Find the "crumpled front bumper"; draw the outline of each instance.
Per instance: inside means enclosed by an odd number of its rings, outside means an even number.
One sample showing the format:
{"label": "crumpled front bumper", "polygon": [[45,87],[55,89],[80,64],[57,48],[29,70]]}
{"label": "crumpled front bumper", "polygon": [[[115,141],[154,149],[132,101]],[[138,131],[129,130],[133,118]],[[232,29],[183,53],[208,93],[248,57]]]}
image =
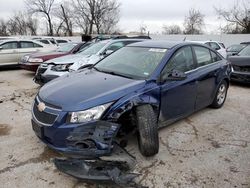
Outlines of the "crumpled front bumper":
{"label": "crumpled front bumper", "polygon": [[119,130],[120,125],[115,123],[104,121],[98,121],[87,124],[89,125],[76,127],[69,135],[67,138],[67,150],[63,153],[70,158],[62,159],[54,159],[55,166],[62,172],[81,180],[91,181],[97,183],[113,183],[120,186],[131,187],[137,186],[134,180],[140,174],[132,173],[128,172],[134,168],[136,162],[134,157],[131,155],[116,142],[115,139]]}
{"label": "crumpled front bumper", "polygon": [[80,156],[81,158],[90,159],[102,156],[111,154],[113,148],[114,140],[117,134],[120,127],[120,126],[121,125],[110,122],[104,121],[95,121],[97,122],[92,122],[86,125],[76,127],[69,135],[66,142],[68,150],[63,153],[75,156]]}

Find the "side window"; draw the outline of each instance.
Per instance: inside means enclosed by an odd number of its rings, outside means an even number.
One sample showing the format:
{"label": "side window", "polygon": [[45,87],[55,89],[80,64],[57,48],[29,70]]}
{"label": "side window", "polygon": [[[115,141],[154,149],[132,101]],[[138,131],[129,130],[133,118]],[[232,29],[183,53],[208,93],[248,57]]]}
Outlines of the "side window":
{"label": "side window", "polygon": [[42,48],[44,46],[39,45],[41,44],[33,43],[35,48]]}
{"label": "side window", "polygon": [[174,70],[183,71],[181,72],[186,72],[191,70],[195,68],[195,64],[194,63],[192,50],[190,46],[186,46],[188,47],[183,47],[176,52],[167,64],[163,71],[163,74],[165,74],[169,73]]}
{"label": "side window", "polygon": [[2,49],[17,49],[18,47],[18,46],[17,42],[9,42],[5,43],[1,45]]}
{"label": "side window", "polygon": [[210,54],[210,50],[204,47],[194,46],[194,50],[196,55],[198,66],[199,67],[210,64],[212,63],[212,59]]}
{"label": "side window", "polygon": [[48,40],[41,40],[39,41],[45,44],[50,44]]}
{"label": "side window", "polygon": [[221,49],[219,45],[217,43],[213,42],[211,42],[210,45],[212,49],[216,50],[220,50]]}
{"label": "side window", "polygon": [[212,59],[213,62],[216,62],[222,60],[220,56],[218,56],[215,52],[211,51]]}
{"label": "side window", "polygon": [[141,41],[125,41],[123,42],[125,46],[126,46],[133,43],[139,42]]}
{"label": "side window", "polygon": [[115,50],[117,50],[123,47],[124,47],[124,43],[122,42],[117,42],[112,44],[105,50],[117,51]]}
{"label": "side window", "polygon": [[33,48],[34,47],[34,43],[33,42],[23,41],[24,42],[20,42],[21,48]]}

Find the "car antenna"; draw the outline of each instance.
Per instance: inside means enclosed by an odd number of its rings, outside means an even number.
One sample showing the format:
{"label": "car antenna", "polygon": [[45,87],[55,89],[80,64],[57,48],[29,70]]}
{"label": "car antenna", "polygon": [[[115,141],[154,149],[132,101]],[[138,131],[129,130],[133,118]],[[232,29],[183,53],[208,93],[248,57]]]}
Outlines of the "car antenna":
{"label": "car antenna", "polygon": [[186,41],[186,37],[182,40],[185,41]]}

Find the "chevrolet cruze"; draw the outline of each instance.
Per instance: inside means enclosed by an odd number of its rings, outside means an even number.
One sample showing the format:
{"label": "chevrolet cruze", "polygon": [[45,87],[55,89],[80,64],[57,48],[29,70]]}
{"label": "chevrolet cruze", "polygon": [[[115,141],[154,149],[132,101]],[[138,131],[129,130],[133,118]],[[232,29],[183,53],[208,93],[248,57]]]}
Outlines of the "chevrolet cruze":
{"label": "chevrolet cruze", "polygon": [[96,156],[107,155],[111,153],[115,142],[126,146],[127,135],[133,133],[137,134],[139,149],[144,156],[151,156],[158,153],[159,148],[158,129],[190,115],[194,112],[209,106],[215,108],[222,107],[226,99],[231,71],[231,65],[218,53],[209,47],[201,44],[186,42],[145,41],[132,44],[119,50],[92,66],[56,79],[42,87],[35,99],[32,109],[32,126],[37,136],[50,147],[58,151],[73,154],[78,154],[88,156]]}

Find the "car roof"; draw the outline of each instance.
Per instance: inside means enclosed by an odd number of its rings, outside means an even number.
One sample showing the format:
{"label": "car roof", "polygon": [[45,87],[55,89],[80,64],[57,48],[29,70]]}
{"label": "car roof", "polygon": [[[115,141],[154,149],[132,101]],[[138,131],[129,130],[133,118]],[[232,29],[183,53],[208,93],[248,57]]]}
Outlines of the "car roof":
{"label": "car roof", "polygon": [[172,48],[177,45],[184,43],[186,44],[188,42],[178,41],[170,41],[154,40],[144,40],[144,41],[136,43],[134,43],[127,46],[138,47],[143,47],[160,48],[164,48],[168,49]]}
{"label": "car roof", "polygon": [[0,42],[15,42],[18,41],[16,42],[26,41],[31,42],[35,42],[40,44],[40,42],[36,40],[24,39],[6,39],[8,40],[4,40]]}
{"label": "car roof", "polygon": [[158,40],[143,40],[145,41],[134,43],[127,46],[134,47],[140,47],[155,48],[159,48],[170,49],[178,45],[183,45],[194,44],[207,47],[208,48],[210,47],[201,42],[193,41],[174,41]]}

